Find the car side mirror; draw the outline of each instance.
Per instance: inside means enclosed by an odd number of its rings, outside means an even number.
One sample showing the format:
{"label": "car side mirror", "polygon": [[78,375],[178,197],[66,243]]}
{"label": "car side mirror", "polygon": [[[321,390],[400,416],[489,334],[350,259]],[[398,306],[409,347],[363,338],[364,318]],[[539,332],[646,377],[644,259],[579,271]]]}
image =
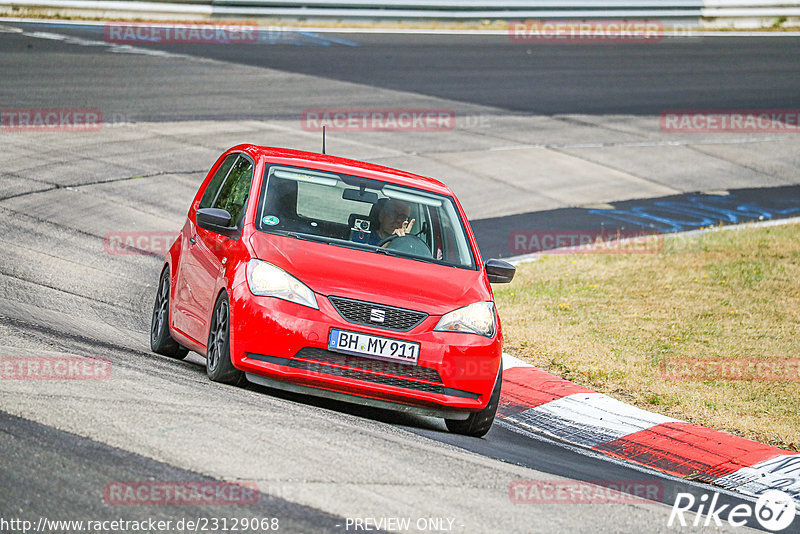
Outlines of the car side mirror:
{"label": "car side mirror", "polygon": [[504,261],[496,259],[490,259],[486,261],[485,266],[489,282],[492,283],[508,283],[512,281],[516,270],[514,266]]}
{"label": "car side mirror", "polygon": [[197,210],[196,215],[196,220],[197,226],[213,232],[220,233],[226,231],[231,230],[230,226],[232,217],[230,213],[226,210],[217,208],[202,208]]}

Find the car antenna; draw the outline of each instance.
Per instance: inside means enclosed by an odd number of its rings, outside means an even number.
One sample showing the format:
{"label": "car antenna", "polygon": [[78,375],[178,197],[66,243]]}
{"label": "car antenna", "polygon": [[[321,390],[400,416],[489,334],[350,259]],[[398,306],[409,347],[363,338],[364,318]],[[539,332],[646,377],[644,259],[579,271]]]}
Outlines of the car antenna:
{"label": "car antenna", "polygon": [[325,149],[325,126],[323,126],[322,129],[322,152],[323,156],[326,152]]}

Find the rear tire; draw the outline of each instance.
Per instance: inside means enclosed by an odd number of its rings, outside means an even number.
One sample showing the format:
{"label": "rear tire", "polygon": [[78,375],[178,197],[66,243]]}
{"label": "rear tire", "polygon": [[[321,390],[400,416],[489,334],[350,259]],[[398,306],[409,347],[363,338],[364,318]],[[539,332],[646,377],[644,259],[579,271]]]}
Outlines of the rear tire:
{"label": "rear tire", "polygon": [[212,381],[235,385],[240,385],[244,383],[244,373],[233,366],[230,357],[230,321],[229,304],[227,294],[222,292],[216,301],[210,324],[206,361],[207,374]]}
{"label": "rear tire", "polygon": [[448,430],[454,433],[475,437],[482,437],[489,431],[493,423],[498,406],[500,397],[502,380],[502,363],[496,379],[492,394],[489,401],[484,409],[473,413],[465,420],[444,419]]}
{"label": "rear tire", "polygon": [[169,329],[170,301],[170,282],[169,267],[164,269],[160,278],[151,321],[150,340],[151,350],[156,353],[178,359],[184,359],[188,354],[189,350],[181,346],[171,337]]}

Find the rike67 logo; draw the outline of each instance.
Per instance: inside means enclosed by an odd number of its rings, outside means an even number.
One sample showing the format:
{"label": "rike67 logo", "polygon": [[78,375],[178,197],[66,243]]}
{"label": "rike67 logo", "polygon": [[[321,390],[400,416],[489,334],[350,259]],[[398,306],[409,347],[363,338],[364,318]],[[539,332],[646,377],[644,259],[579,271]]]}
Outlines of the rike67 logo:
{"label": "rike67 logo", "polygon": [[[754,505],[747,503],[738,504],[732,507],[728,504],[718,504],[719,494],[714,492],[712,497],[705,493],[697,499],[691,493],[678,493],[666,526],[695,527],[706,528],[712,526],[721,527],[726,521],[731,527],[753,526],[750,521],[753,517],[762,528],[774,532],[784,531],[793,523],[796,516],[796,506],[791,495],[779,490],[767,490],[759,496]],[[693,519],[685,517],[688,512],[692,511],[696,504],[697,508]],[[727,513],[727,519],[723,520],[720,515]]]}

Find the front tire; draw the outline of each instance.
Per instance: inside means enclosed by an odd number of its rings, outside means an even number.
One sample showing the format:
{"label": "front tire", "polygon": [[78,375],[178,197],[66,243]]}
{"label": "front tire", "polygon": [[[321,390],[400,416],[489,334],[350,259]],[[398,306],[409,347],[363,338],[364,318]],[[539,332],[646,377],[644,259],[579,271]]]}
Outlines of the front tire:
{"label": "front tire", "polygon": [[156,353],[178,359],[184,359],[188,354],[188,350],[177,343],[171,336],[169,330],[170,298],[170,278],[169,267],[164,269],[160,278],[151,321],[150,340],[151,350]]}
{"label": "front tire", "polygon": [[489,401],[484,409],[473,413],[465,420],[444,419],[448,430],[454,433],[475,437],[482,437],[489,431],[493,423],[499,403],[502,380],[502,363],[501,363],[492,394]]}
{"label": "front tire", "polygon": [[206,362],[207,374],[212,381],[235,385],[241,385],[244,381],[244,373],[233,366],[230,357],[230,322],[229,303],[227,294],[223,292],[218,298],[212,315],[207,348]]}

